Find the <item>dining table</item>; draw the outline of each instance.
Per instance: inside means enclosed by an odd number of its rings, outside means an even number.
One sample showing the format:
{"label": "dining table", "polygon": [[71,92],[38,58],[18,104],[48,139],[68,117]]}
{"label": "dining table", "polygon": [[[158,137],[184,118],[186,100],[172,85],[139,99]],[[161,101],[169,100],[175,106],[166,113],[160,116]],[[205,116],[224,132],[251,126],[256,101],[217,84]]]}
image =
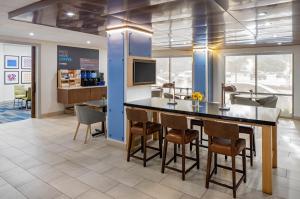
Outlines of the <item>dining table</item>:
{"label": "dining table", "polygon": [[[272,194],[272,170],[277,168],[277,125],[280,114],[280,108],[271,108],[251,106],[241,105],[236,105],[238,104],[230,105],[230,110],[220,110],[220,103],[207,102],[203,102],[198,105],[195,105],[192,100],[176,100],[177,104],[173,105],[169,104],[170,99],[160,98],[148,98],[139,100],[124,102],[124,107],[142,109],[159,115],[161,113],[170,113],[178,115],[182,115],[202,120],[210,120],[224,122],[241,125],[248,125],[262,128],[261,134],[262,140],[262,172],[262,192],[269,194]],[[160,117],[156,117],[157,123]]]}

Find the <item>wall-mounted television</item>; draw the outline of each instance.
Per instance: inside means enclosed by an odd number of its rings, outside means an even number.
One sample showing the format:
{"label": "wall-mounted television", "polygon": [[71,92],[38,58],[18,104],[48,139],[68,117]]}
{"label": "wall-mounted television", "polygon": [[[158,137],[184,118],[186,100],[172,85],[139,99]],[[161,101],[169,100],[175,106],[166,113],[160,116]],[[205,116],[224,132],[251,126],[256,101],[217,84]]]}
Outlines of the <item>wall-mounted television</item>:
{"label": "wall-mounted television", "polygon": [[141,85],[156,84],[156,61],[154,60],[146,60],[134,59],[133,62],[133,85]]}

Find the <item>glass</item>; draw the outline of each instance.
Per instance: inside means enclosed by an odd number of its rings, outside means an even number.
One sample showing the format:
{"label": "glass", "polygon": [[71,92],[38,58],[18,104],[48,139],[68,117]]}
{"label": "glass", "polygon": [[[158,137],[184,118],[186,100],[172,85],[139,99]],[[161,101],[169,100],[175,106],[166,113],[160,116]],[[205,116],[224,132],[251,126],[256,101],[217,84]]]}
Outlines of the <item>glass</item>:
{"label": "glass", "polygon": [[275,54],[271,55],[257,55],[257,93],[273,93],[288,94],[292,94],[293,86],[293,79],[292,75],[293,69],[293,58],[292,54]]}
{"label": "glass", "polygon": [[176,87],[185,88],[192,88],[192,67],[193,61],[192,57],[172,57],[171,60],[171,82],[175,81],[175,83]]}
{"label": "glass", "polygon": [[225,59],[225,72],[226,74],[225,79],[225,83],[228,85],[232,85],[236,86],[237,90],[237,91],[244,92],[248,92],[252,89],[254,92],[255,90],[255,56],[253,55],[248,55],[246,56],[226,56]]}
{"label": "glass", "polygon": [[169,58],[156,58],[156,85],[161,86],[165,83],[168,83],[169,81]]}

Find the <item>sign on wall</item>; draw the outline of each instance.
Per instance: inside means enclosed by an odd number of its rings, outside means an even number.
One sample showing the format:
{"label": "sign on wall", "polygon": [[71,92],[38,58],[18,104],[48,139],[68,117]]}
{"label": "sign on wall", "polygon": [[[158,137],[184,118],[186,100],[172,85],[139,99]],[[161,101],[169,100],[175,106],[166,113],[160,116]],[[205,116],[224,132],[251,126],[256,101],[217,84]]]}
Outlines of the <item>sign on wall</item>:
{"label": "sign on wall", "polygon": [[93,70],[98,71],[99,69],[99,50],[80,48],[64,46],[59,46],[58,45],[57,50],[58,69],[80,70]]}

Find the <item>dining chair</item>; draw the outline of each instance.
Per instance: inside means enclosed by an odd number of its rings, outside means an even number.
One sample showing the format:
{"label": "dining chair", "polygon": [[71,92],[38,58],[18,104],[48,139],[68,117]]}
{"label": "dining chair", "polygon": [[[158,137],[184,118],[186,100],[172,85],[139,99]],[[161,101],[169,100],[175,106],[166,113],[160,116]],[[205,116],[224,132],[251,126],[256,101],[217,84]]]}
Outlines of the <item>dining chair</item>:
{"label": "dining chair", "polygon": [[[239,131],[241,134],[245,134],[249,136],[249,147],[245,147],[247,148],[245,149],[249,151],[249,155],[246,154],[246,158],[250,158],[250,165],[253,166],[253,159],[255,155],[256,157],[256,151],[255,132],[255,128],[251,126],[246,126],[240,125],[239,127]],[[232,94],[230,98],[232,104],[246,105],[249,106],[261,106],[261,104],[256,101],[254,101],[250,98],[239,97],[238,94]],[[226,159],[228,158],[226,157],[225,157]]]}
{"label": "dining chair", "polygon": [[22,85],[14,85],[14,105],[13,105],[15,108],[16,101],[16,99],[19,105],[20,103],[20,99],[21,101],[21,105],[22,103],[22,99],[26,97],[26,90],[24,86]]}
{"label": "dining chair", "polygon": [[[164,93],[164,98],[169,99],[173,99],[173,94],[168,93]],[[175,95],[175,99],[181,99],[179,97]]]}
{"label": "dining chair", "polygon": [[276,108],[277,103],[278,99],[278,97],[274,95],[275,96],[270,96],[256,100],[261,106],[271,108]]}
{"label": "dining chair", "polygon": [[[208,137],[208,150],[206,176],[206,188],[209,188],[209,183],[213,183],[221,186],[229,188],[233,190],[233,197],[236,198],[236,191],[243,180],[246,184],[246,139],[239,139],[239,127],[238,125],[220,122],[210,121],[204,121],[204,130]],[[219,182],[212,178],[215,173],[216,176],[218,167],[232,171],[232,186]],[[218,154],[226,155],[227,156],[231,156],[232,162],[232,167],[227,166],[218,164],[217,157]],[[240,154],[242,151],[242,170],[236,168],[236,156]],[[236,183],[236,172],[243,174],[240,179]],[[214,153],[214,165],[211,173],[211,165],[213,153]]]}
{"label": "dining chair", "polygon": [[160,97],[161,99],[162,95],[162,90],[158,89],[160,90],[152,90],[151,93],[151,97]]}
{"label": "dining chair", "polygon": [[[133,109],[127,108],[126,111],[127,119],[129,122],[129,136],[127,154],[127,160],[129,163],[131,157],[138,159],[143,161],[143,166],[146,167],[146,163],[150,160],[159,155],[161,159],[162,155],[162,127],[160,124],[153,122],[148,121],[148,116],[146,111],[137,109]],[[159,135],[159,146],[158,148],[150,146],[148,146],[147,139],[148,135],[153,135],[154,133],[158,133]],[[132,148],[132,143],[135,136],[137,136],[141,137],[141,146],[137,149],[135,151],[131,152]],[[147,148],[158,151],[158,152],[149,157],[147,157]],[[140,151],[143,153],[143,157],[136,156],[135,154]]]}
{"label": "dining chair", "polygon": [[26,92],[26,97],[25,97],[21,99],[25,101],[26,110],[27,109],[29,109],[28,106],[29,108],[28,103],[31,102],[32,96],[32,91],[30,87],[29,87],[27,91]]}
{"label": "dining chair", "polygon": [[[207,148],[207,145],[203,144],[203,142],[207,142],[208,140],[203,137],[203,120],[197,119],[191,119],[190,122],[190,128],[193,129],[194,129],[194,126],[198,126],[200,129],[200,135],[199,142],[200,140],[199,147],[201,147]],[[192,151],[192,147],[197,144],[193,143],[195,142],[191,142],[190,145],[190,151]]]}
{"label": "dining chair", "polygon": [[[162,168],[161,172],[164,173],[166,167],[167,168],[182,173],[182,180],[185,180],[185,175],[196,166],[198,170],[199,168],[199,134],[197,130],[188,129],[187,122],[187,118],[184,116],[180,116],[161,113],[161,123],[164,128],[166,134],[164,140],[163,158],[162,163]],[[196,144],[196,158],[186,156],[185,146],[190,143],[195,140]],[[168,145],[169,141],[174,144],[174,155],[171,159],[166,162],[166,157]],[[182,157],[182,166],[181,170],[177,168],[169,166],[172,161],[177,162],[177,156]],[[193,163],[187,170],[185,163],[186,159],[195,161],[194,165]],[[182,153],[180,154],[177,153],[177,145],[181,145]]]}
{"label": "dining chair", "polygon": [[88,126],[87,127],[85,139],[84,144],[88,143],[87,142],[88,134],[92,135],[91,130],[91,125],[97,123],[102,122],[104,125],[105,128],[106,116],[107,115],[103,112],[98,111],[89,107],[89,106],[79,104],[81,105],[75,105],[75,111],[78,122],[76,130],[74,136],[73,140],[75,140],[77,136],[80,125],[80,124],[84,124]]}

